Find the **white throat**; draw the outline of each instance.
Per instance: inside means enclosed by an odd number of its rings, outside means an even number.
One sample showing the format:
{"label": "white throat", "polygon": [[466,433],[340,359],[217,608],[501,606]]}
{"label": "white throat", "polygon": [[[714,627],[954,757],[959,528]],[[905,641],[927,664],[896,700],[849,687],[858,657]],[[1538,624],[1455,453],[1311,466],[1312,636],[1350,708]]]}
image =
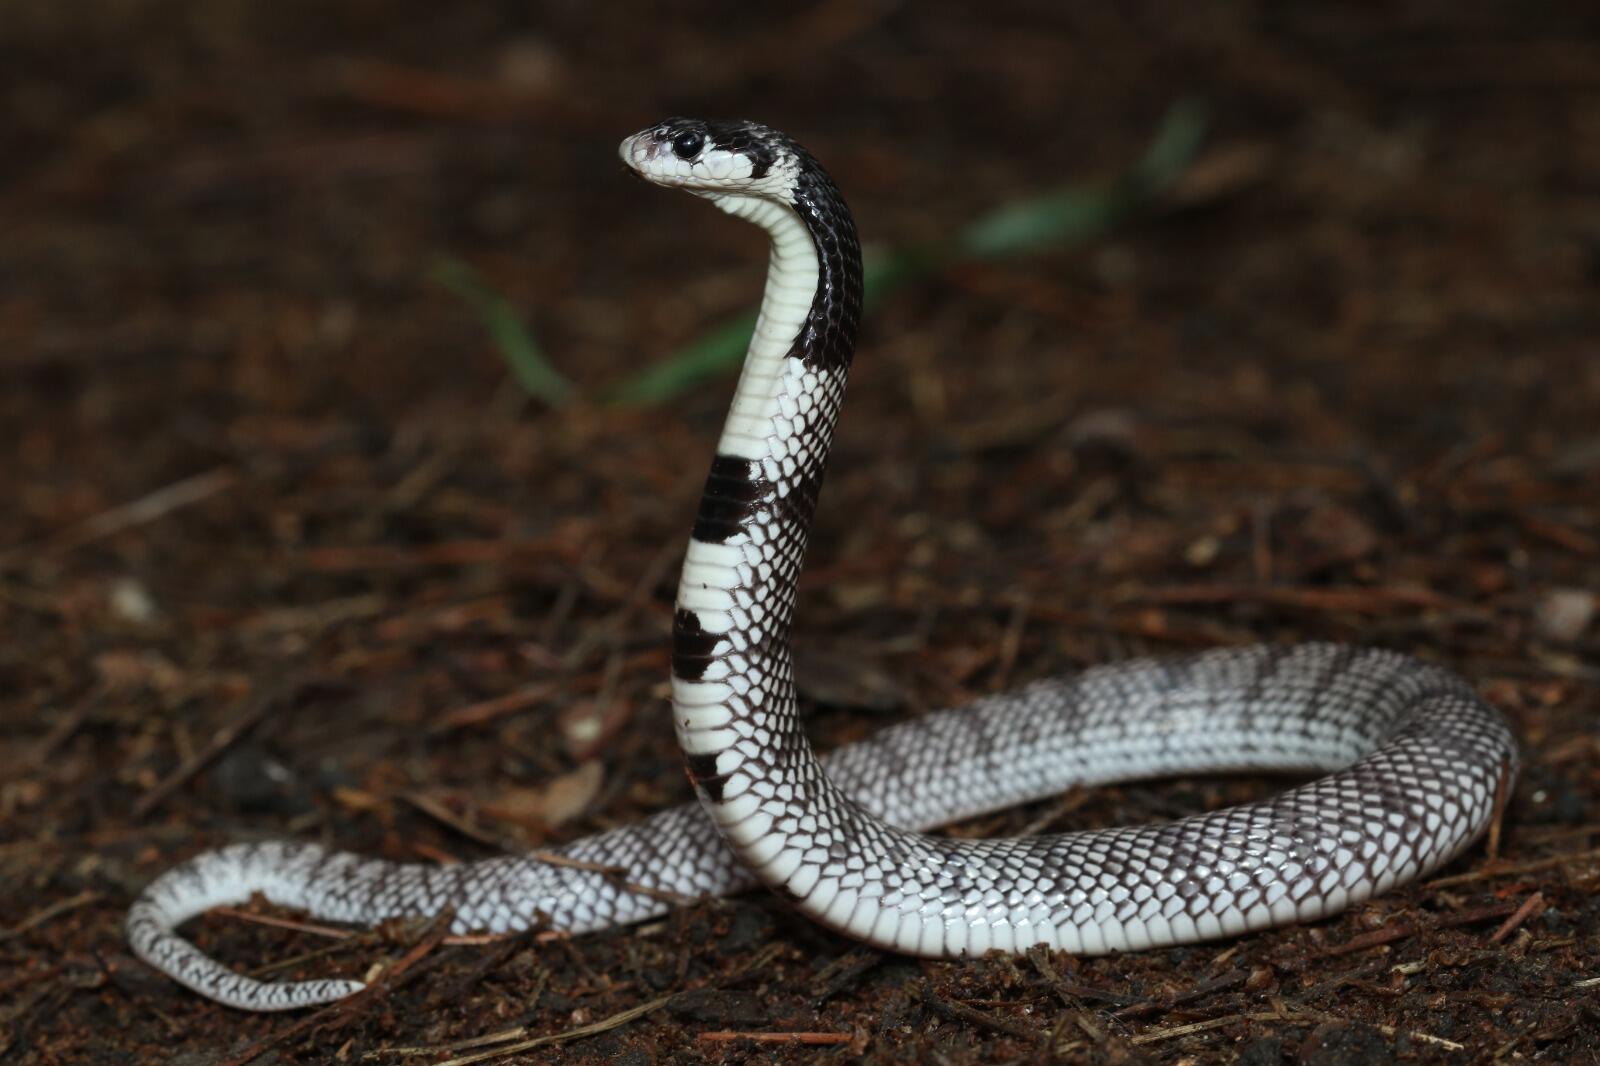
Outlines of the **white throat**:
{"label": "white throat", "polygon": [[794,370],[784,362],[809,313],[818,285],[819,264],[815,244],[801,219],[793,209],[765,197],[724,195],[710,197],[720,209],[761,226],[771,237],[769,268],[758,318],[718,449],[720,455],[760,461],[771,457],[786,373]]}

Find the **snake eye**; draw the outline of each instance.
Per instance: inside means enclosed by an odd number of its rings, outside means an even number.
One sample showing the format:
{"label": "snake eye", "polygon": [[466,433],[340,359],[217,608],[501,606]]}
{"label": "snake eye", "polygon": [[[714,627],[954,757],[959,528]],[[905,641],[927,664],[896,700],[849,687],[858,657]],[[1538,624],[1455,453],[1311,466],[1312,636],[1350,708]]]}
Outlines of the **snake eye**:
{"label": "snake eye", "polygon": [[680,159],[688,161],[696,157],[704,147],[705,135],[697,131],[690,131],[678,135],[672,142],[672,150]]}

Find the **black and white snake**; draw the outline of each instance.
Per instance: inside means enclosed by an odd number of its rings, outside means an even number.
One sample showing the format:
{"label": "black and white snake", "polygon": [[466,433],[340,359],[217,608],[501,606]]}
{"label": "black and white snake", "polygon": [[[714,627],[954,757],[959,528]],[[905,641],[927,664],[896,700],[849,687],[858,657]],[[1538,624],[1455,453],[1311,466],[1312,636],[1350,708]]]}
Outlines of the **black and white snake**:
{"label": "black and white snake", "polygon": [[[391,863],[295,842],[232,846],[200,855],[157,878],[131,908],[125,928],[138,956],[206,997],[247,1010],[286,1009],[330,1001],[362,987],[352,980],[263,983],[222,967],[173,932],[187,917],[255,894],[325,919],[364,923],[454,909],[454,930],[515,931],[540,923],[575,933],[638,921],[666,910],[666,903],[629,885],[685,896],[721,895],[762,883],[829,928],[885,949],[931,957],[1022,950],[1037,944],[1085,954],[1124,951],[1216,938],[1327,915],[1440,867],[1483,832],[1515,771],[1516,749],[1506,722],[1457,675],[1396,653],[1322,644],[1243,647],[1180,658],[1123,662],[899,725],[819,761],[800,728],[789,641],[797,582],[854,346],[861,303],[861,260],[853,221],[835,186],[813,157],[784,135],[755,123],[669,120],[623,141],[621,159],[649,182],[686,189],[768,230],[772,250],[762,309],[692,530],[673,622],[673,721],[700,801],[558,848],[560,856],[613,874],[516,855],[453,866]],[[1024,839],[952,840],[918,831],[1082,785],[1178,773],[1248,769],[1336,771],[1265,801],[1163,824]]]}

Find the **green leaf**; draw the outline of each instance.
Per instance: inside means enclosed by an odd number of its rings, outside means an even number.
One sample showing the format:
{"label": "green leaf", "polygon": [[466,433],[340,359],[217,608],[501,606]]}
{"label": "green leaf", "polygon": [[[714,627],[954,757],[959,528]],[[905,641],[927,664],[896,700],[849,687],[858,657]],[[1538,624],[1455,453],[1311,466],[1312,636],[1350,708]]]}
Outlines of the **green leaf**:
{"label": "green leaf", "polygon": [[956,243],[959,251],[973,257],[990,258],[1020,254],[1079,243],[1110,230],[1122,216],[1122,196],[1114,189],[1070,189],[1006,205],[977,220],[962,231]]}
{"label": "green leaf", "polygon": [[1109,232],[1165,189],[1188,167],[1203,140],[1206,124],[1205,110],[1198,102],[1185,100],[1171,107],[1139,162],[1113,182],[1103,187],[1068,187],[1001,207],[963,229],[956,242],[957,251],[973,257],[992,258],[1076,245]]}
{"label": "green leaf", "polygon": [[554,407],[563,405],[573,394],[573,384],[550,363],[507,299],[487,285],[472,267],[458,259],[446,257],[436,263],[432,272],[433,279],[454,293],[470,306],[489,333],[495,346],[524,390]]}
{"label": "green leaf", "polygon": [[738,363],[745,353],[755,327],[758,312],[750,311],[714,328],[672,355],[613,389],[606,397],[612,402],[625,405],[642,405],[660,402],[683,392],[706,377],[713,376]]}

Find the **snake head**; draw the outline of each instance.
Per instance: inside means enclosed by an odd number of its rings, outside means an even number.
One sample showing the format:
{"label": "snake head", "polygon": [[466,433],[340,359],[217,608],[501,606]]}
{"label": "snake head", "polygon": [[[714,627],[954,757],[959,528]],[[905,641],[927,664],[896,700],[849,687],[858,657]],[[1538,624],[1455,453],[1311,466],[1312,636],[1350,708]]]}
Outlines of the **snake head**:
{"label": "snake head", "polygon": [[669,118],[625,139],[618,150],[622,160],[633,172],[651,183],[685,189],[703,196],[748,195],[782,198],[790,189],[799,151],[788,138],[766,126],[751,121]]}

